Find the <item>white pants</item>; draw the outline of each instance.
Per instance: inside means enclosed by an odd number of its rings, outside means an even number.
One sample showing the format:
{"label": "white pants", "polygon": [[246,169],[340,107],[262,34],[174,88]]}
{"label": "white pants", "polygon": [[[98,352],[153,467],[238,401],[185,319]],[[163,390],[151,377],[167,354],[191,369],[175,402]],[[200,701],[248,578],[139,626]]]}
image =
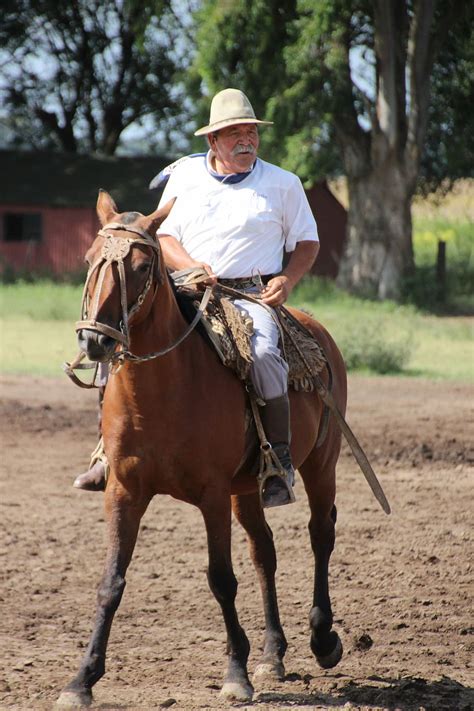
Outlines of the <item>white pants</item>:
{"label": "white pants", "polygon": [[254,328],[254,333],[251,339],[251,345],[254,362],[252,364],[250,373],[257,395],[264,400],[268,400],[282,396],[288,391],[288,366],[281,353],[279,346],[279,329],[274,319],[266,307],[243,299],[232,299],[235,306],[240,310],[246,311],[253,320]]}

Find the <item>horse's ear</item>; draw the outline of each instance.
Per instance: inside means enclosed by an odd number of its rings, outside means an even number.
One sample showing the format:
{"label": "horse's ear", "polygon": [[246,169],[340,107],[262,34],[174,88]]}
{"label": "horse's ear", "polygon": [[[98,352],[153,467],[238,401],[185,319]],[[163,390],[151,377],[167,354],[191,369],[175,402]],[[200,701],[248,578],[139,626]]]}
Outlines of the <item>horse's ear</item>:
{"label": "horse's ear", "polygon": [[154,238],[157,230],[161,224],[168,216],[177,198],[174,198],[169,201],[162,207],[146,217],[146,224],[145,228],[148,233]]}
{"label": "horse's ear", "polygon": [[99,192],[96,209],[100,221],[103,226],[109,222],[113,221],[116,217],[118,213],[118,209],[114,201],[108,192],[100,188]]}

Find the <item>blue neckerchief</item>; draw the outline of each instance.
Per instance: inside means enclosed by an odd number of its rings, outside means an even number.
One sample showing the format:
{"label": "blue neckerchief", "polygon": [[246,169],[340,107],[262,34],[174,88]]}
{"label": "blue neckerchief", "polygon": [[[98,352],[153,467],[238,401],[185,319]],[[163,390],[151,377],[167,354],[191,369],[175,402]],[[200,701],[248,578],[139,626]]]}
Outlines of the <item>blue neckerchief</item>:
{"label": "blue neckerchief", "polygon": [[215,179],[222,183],[233,184],[239,183],[247,177],[252,171],[241,173],[228,174],[222,175],[209,171],[210,175]]}
{"label": "blue neckerchief", "polygon": [[256,164],[256,159],[250,171],[242,173],[224,174],[220,174],[214,171],[210,166],[210,162],[206,156],[206,165],[208,172],[213,178],[222,183],[231,184],[235,184],[240,182],[246,178],[253,170]]}

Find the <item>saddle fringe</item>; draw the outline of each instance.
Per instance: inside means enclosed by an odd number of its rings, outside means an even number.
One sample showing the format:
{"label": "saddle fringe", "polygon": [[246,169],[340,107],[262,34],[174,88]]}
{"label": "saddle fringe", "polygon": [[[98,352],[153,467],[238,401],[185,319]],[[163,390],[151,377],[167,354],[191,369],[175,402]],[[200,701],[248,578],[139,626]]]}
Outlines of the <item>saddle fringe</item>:
{"label": "saddle fringe", "polygon": [[[251,337],[254,331],[251,317],[236,307],[229,298],[219,293],[218,285],[213,292],[202,321],[208,335],[223,364],[231,369],[242,381],[248,381],[251,365],[253,361],[251,350]],[[322,348],[312,333],[305,329],[291,313],[282,306],[274,310],[280,324],[281,344],[285,359],[289,365],[288,385],[296,391],[312,392],[315,388],[314,376],[319,375],[328,363]],[[195,298],[195,290],[179,285],[178,290],[182,295],[191,299]],[[195,301],[195,307],[200,302]]]}

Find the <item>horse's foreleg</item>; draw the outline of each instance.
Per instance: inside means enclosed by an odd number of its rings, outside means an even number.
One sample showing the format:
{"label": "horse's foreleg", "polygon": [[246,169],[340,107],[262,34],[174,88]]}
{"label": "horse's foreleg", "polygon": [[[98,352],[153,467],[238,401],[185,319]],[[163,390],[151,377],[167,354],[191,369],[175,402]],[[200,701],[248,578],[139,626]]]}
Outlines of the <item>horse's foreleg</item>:
{"label": "horse's foreleg", "polygon": [[210,588],[222,610],[227,634],[227,645],[228,665],[220,695],[230,700],[247,701],[252,699],[253,689],[249,681],[247,671],[247,663],[250,647],[247,637],[239,622],[235,602],[237,590],[237,581],[233,571],[231,557],[231,513],[230,494],[217,497],[214,496],[201,507],[205,522],[207,535],[209,556],[208,579]]}
{"label": "horse's foreleg", "polygon": [[64,689],[59,698],[58,705],[69,707],[89,706],[92,701],[92,686],[105,674],[105,661],[107,644],[114,615],[120,603],[125,586],[125,574],[133,553],[140,521],[146,509],[146,504],[137,506],[115,499],[110,491],[106,493],[106,511],[108,527],[108,548],[104,572],[98,589],[96,615],[94,626],[89,644],[78,673],[71,683]]}
{"label": "horse's foreleg", "polygon": [[313,604],[309,618],[311,633],[311,648],[319,665],[324,668],[336,667],[343,654],[342,644],[338,635],[332,628],[333,620],[328,581],[329,563],[330,557],[334,548],[335,538],[336,508],[334,504],[335,492],[335,472],[333,467],[329,473],[327,468],[324,472],[324,477],[312,467],[308,471],[307,464],[300,469],[303,476],[311,510],[311,518],[308,526],[315,560],[315,576],[314,581]]}
{"label": "horse's foreleg", "polygon": [[265,630],[263,654],[254,672],[254,681],[265,679],[282,680],[285,675],[283,660],[287,647],[287,642],[280,621],[275,581],[275,576],[277,565],[276,554],[271,530],[266,522],[258,494],[253,494],[232,497],[234,514],[247,533],[251,558],[256,569],[258,575],[263,601],[265,621]]}

